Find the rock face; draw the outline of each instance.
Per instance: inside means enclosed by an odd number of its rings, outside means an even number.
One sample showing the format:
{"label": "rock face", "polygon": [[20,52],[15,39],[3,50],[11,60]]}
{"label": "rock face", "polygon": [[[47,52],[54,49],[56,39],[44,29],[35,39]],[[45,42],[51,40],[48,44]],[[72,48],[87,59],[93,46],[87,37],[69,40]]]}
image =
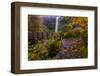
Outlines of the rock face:
{"label": "rock face", "polygon": [[79,47],[81,42],[81,39],[63,39],[62,42],[61,48],[62,48],[60,52],[59,50],[59,52],[56,56],[57,59],[72,59],[81,58],[80,53],[80,52],[79,48],[76,48],[76,46]]}

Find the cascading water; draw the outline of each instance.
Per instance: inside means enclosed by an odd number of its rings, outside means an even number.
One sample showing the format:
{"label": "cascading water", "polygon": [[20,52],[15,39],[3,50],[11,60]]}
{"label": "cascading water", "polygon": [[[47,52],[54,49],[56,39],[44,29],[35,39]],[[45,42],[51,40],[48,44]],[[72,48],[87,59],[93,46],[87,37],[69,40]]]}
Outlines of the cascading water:
{"label": "cascading water", "polygon": [[59,17],[57,15],[56,20],[55,31],[56,32],[58,32],[58,23]]}

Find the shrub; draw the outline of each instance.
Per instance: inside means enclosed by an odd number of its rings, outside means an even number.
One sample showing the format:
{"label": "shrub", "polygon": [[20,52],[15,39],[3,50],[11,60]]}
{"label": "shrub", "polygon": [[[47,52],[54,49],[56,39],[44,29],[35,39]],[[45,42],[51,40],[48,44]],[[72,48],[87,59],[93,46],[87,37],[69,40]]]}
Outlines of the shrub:
{"label": "shrub", "polygon": [[61,41],[59,40],[56,33],[52,33],[52,39],[51,37],[48,41],[48,58],[54,58],[60,50]]}
{"label": "shrub", "polygon": [[83,46],[80,48],[80,55],[82,58],[86,58],[88,54],[88,50],[87,47]]}
{"label": "shrub", "polygon": [[66,24],[64,25],[59,29],[61,33],[64,33],[69,31],[72,30],[72,25],[70,24]]}
{"label": "shrub", "polygon": [[44,41],[39,41],[39,42],[32,45],[29,45],[28,50],[29,53],[28,54],[29,60],[42,60],[47,58],[48,51],[46,47],[46,43],[45,45]]}

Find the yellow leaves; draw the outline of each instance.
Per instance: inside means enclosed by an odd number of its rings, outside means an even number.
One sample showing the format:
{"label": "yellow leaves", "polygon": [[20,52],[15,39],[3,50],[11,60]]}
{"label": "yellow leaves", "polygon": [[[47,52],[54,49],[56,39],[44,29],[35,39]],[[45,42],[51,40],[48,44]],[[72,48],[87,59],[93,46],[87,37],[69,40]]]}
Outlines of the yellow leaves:
{"label": "yellow leaves", "polygon": [[[71,23],[73,26],[76,25],[81,25],[79,26],[83,27],[87,26],[88,22],[88,18],[86,17],[70,17],[71,19]],[[66,21],[69,17],[68,16],[64,16],[64,18]]]}
{"label": "yellow leaves", "polygon": [[87,26],[88,22],[88,18],[86,17],[73,17],[72,20],[72,24],[74,25],[78,25],[83,26],[81,27]]}
{"label": "yellow leaves", "polygon": [[81,20],[79,18],[75,17],[72,19],[72,24],[75,24],[76,25],[81,23]]}
{"label": "yellow leaves", "polygon": [[80,29],[75,29],[74,31],[75,33],[79,33],[80,31]]}

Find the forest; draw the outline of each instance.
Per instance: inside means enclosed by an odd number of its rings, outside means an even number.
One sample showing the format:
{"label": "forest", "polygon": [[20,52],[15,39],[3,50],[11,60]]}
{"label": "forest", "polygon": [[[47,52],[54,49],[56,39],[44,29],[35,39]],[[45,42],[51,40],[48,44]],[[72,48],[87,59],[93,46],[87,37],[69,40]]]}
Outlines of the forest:
{"label": "forest", "polygon": [[88,18],[86,17],[82,17],[66,16],[51,16],[47,15],[49,16],[43,15],[28,15],[28,60],[46,60],[63,59],[72,59],[83,58],[87,58],[88,56]]}

